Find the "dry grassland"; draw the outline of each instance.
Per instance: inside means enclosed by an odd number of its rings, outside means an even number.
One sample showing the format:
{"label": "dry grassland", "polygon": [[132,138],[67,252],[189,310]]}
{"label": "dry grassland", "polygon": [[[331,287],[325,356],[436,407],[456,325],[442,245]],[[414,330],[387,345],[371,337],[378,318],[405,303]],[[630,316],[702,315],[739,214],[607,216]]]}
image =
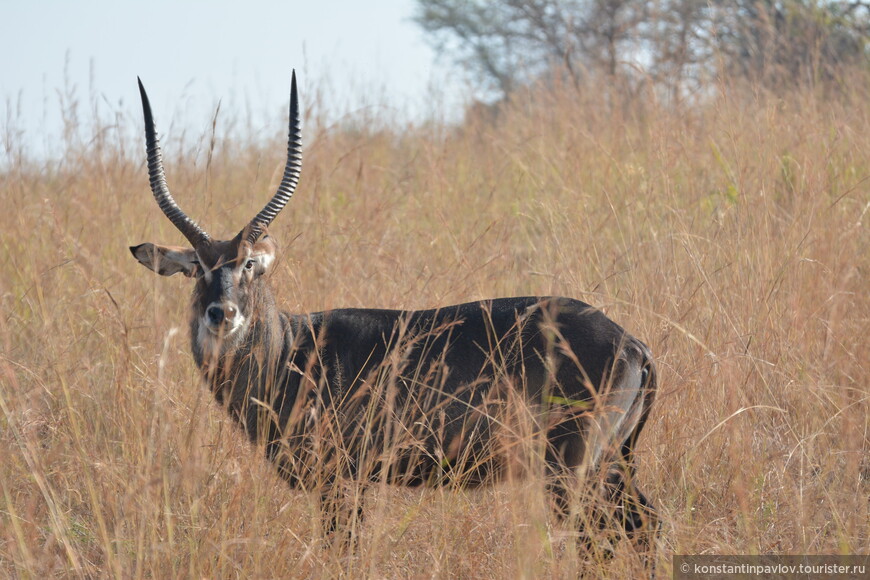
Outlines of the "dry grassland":
{"label": "dry grassland", "polygon": [[[870,87],[864,78],[832,95],[809,91],[778,97],[747,89],[723,89],[702,106],[674,112],[649,98],[626,106],[607,106],[601,96],[554,89],[522,95],[494,120],[472,119],[459,129],[437,126],[366,129],[363,122],[328,127],[308,117],[303,176],[295,197],[270,230],[283,248],[271,282],[282,307],[298,312],[340,307],[423,308],[488,297],[534,294],[568,295],[594,304],[651,346],[659,364],[660,392],[639,447],[639,484],[659,507],[664,525],[657,566],[668,577],[673,553],[866,553],[870,543]],[[548,517],[541,481],[509,483],[484,491],[373,489],[357,555],[323,547],[315,497],[287,489],[202,387],[189,353],[187,330],[189,279],[156,277],[135,262],[126,247],[146,240],[178,245],[183,238],[161,214],[149,193],[142,142],[123,137],[142,123],[138,116],[70,140],[59,161],[34,161],[12,130],[3,135],[7,150],[0,190],[0,577],[247,578],[571,578],[583,573],[617,578],[642,575],[638,558],[624,542],[611,562],[584,561],[567,548]],[[216,236],[231,236],[265,203],[279,180],[286,140],[277,122],[269,147],[216,134],[184,149],[157,110],[170,185],[180,205]]]}

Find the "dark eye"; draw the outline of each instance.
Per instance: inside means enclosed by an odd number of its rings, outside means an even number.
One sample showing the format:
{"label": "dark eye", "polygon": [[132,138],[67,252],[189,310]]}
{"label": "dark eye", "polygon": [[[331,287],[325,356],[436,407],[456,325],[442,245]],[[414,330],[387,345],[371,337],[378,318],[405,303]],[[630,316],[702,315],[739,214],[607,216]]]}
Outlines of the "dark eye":
{"label": "dark eye", "polygon": [[245,264],[245,269],[249,271],[252,270],[255,264],[254,260],[248,260]]}

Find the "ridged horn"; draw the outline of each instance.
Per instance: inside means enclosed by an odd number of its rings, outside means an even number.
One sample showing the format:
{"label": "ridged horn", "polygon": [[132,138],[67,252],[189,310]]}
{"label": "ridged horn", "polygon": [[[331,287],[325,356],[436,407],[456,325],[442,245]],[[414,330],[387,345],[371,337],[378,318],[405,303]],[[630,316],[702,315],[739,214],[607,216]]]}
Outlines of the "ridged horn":
{"label": "ridged horn", "polygon": [[155,128],[149,100],[141,80],[137,77],[143,108],[145,126],[147,159],[150,184],[154,196],[160,208],[166,216],[187,239],[195,249],[204,243],[210,241],[208,234],[186,215],[177,204],[171,194],[167,185],[163,167],[162,154]]}
{"label": "ridged horn", "polygon": [[251,244],[255,243],[265,229],[275,218],[284,207],[292,196],[297,186],[300,177],[302,157],[301,128],[298,101],[295,68],[292,73],[291,90],[289,112],[289,131],[287,159],[282,180],[276,192],[272,198],[266,205],[236,237],[240,238],[244,237]]}

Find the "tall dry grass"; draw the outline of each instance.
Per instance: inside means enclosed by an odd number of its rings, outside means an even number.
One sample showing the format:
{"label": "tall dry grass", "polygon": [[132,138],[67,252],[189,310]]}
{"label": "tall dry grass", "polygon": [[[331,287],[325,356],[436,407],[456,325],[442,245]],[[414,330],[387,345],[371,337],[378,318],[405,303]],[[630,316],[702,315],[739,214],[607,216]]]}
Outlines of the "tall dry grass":
{"label": "tall dry grass", "polygon": [[[284,249],[271,283],[286,310],[307,311],[343,306],[422,308],[487,297],[532,294],[564,294],[595,304],[652,347],[659,365],[660,393],[639,448],[639,484],[657,504],[665,524],[657,564],[665,576],[673,553],[867,553],[870,540],[870,371],[868,364],[870,236],[870,85],[859,78],[833,96],[811,91],[776,97],[743,88],[725,88],[703,105],[674,112],[650,99],[619,107],[606,105],[600,95],[552,89],[520,95],[494,119],[472,119],[458,129],[435,125],[407,128],[307,124],[303,177],[296,196],[272,229]],[[140,121],[122,118],[69,143],[56,161],[36,161],[12,130],[5,135],[7,167],[0,177],[0,304],[0,575],[14,577],[448,577],[465,578],[635,576],[643,572],[635,555],[624,546],[610,563],[587,562],[561,547],[549,520],[540,481],[512,483],[483,491],[374,489],[356,555],[322,547],[316,498],[288,489],[209,398],[190,360],[186,327],[189,280],[158,278],[136,264],[126,246],[144,241],[181,243],[181,237],[157,209],[148,190],[143,147],[122,137]],[[276,122],[274,143],[266,148],[245,140],[204,137],[188,148],[172,146],[174,135],[164,133],[169,181],[180,204],[216,236],[233,235],[270,196],[283,166],[283,136]]]}

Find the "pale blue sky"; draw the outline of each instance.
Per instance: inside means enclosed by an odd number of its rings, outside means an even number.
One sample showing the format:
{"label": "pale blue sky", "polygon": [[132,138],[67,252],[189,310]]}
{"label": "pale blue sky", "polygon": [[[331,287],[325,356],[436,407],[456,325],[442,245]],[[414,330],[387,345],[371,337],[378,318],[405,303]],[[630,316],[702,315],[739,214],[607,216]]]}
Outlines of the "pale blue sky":
{"label": "pale blue sky", "polygon": [[91,95],[97,94],[101,112],[137,123],[141,121],[136,82],[139,75],[148,89],[161,133],[188,131],[202,134],[219,99],[222,103],[222,114],[252,120],[256,130],[262,130],[279,115],[288,102],[290,69],[295,67],[299,76],[302,106],[318,92],[331,115],[373,106],[389,118],[418,120],[432,114],[454,117],[467,89],[448,74],[447,62],[437,63],[418,26],[411,22],[413,0],[386,0],[368,1],[338,0],[273,2],[250,0],[242,3],[223,0],[178,2],[155,0],[144,2],[117,1],[3,0],[0,29],[0,131],[7,133],[10,127],[24,132],[27,142],[40,153],[50,151],[61,129],[57,90],[64,87],[64,71],[86,110]]}

